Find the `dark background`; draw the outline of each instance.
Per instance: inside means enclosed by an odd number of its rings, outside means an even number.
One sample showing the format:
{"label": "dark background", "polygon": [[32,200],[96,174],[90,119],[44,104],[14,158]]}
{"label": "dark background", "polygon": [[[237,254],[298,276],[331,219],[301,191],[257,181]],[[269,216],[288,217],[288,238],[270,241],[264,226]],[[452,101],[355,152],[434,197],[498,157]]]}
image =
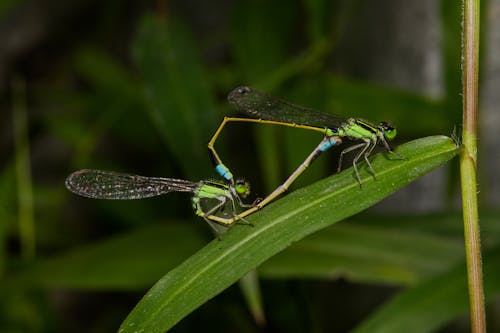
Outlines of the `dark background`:
{"label": "dark background", "polygon": [[[152,176],[182,178],[197,181],[216,177],[205,146],[224,114],[233,114],[226,101],[226,94],[239,85],[250,85],[301,105],[348,117],[360,117],[374,121],[390,120],[399,130],[394,145],[427,135],[459,133],[461,129],[460,60],[460,4],[452,1],[324,1],[320,0],[170,1],[11,1],[0,1],[0,215],[0,272],[1,276],[0,327],[1,332],[110,332],[115,330],[144,293],[159,278],[213,238],[208,227],[192,213],[188,195],[174,193],[164,197],[131,202],[108,202],[87,200],[69,193],[64,187],[64,180],[71,171],[86,168],[106,169]],[[176,332],[344,332],[354,328],[373,311],[410,282],[348,278],[342,274],[304,278],[267,275],[265,268],[261,288],[267,325],[261,327],[254,322],[238,286],[233,286],[195,311],[172,330]],[[320,141],[316,133],[247,124],[231,125],[216,144],[222,158],[237,175],[250,180],[254,199],[272,191]],[[479,170],[481,207],[494,210],[485,219],[494,223],[500,197],[498,133],[499,27],[500,2],[489,0],[483,8],[481,148]],[[450,162],[362,214],[357,223],[391,220],[397,226],[410,216],[416,229],[422,221],[452,221],[456,239],[461,240],[456,161]],[[336,171],[338,152],[328,152],[299,178],[292,190],[318,180]],[[468,331],[466,313],[442,329],[445,333]],[[498,299],[490,308],[493,319],[498,313]],[[499,235],[497,231],[485,245],[494,246]],[[150,270],[126,262],[142,262]],[[489,327],[500,329],[492,320]]]}

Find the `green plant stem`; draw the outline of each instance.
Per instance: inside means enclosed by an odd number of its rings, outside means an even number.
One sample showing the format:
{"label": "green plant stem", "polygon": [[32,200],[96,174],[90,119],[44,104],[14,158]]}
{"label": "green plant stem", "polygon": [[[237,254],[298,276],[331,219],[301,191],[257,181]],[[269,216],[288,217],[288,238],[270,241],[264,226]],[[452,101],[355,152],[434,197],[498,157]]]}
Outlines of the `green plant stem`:
{"label": "green plant stem", "polygon": [[12,84],[13,98],[13,122],[15,145],[15,163],[17,183],[18,203],[18,215],[20,240],[22,256],[26,259],[32,259],[35,255],[35,232],[33,206],[33,198],[30,167],[29,144],[27,129],[26,92],[25,80],[18,78],[13,80]]}
{"label": "green plant stem", "polygon": [[478,217],[476,171],[477,159],[477,124],[479,45],[479,14],[480,0],[465,0],[463,18],[463,97],[463,147],[460,157],[460,162],[464,227],[469,293],[471,324],[472,332],[486,332],[484,299],[481,254],[480,235]]}

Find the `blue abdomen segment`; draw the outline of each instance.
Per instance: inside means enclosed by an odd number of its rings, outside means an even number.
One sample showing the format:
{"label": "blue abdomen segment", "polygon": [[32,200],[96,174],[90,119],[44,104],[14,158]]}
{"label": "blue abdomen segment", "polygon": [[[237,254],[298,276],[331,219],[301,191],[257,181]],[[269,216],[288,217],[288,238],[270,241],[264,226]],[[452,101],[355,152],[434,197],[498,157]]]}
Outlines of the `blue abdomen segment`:
{"label": "blue abdomen segment", "polygon": [[342,142],[338,140],[337,141],[335,137],[328,137],[323,140],[319,148],[322,152],[324,152],[333,146],[341,143]]}
{"label": "blue abdomen segment", "polygon": [[224,165],[222,164],[218,164],[215,168],[215,169],[220,176],[229,181],[231,181],[233,180],[233,176],[229,169]]}

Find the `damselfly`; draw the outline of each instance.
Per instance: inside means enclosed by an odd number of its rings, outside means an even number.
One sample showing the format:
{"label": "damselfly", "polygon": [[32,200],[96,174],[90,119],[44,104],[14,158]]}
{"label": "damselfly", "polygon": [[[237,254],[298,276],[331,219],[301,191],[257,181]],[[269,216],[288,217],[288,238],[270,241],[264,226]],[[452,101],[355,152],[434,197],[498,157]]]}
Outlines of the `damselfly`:
{"label": "damselfly", "polygon": [[397,130],[389,123],[384,121],[377,125],[359,118],[350,118],[346,119],[339,116],[302,107],[274,97],[250,87],[238,87],[228,94],[228,100],[237,110],[251,118],[225,117],[208,144],[209,149],[217,172],[231,184],[234,184],[234,178],[229,168],[225,166],[214,148],[216,140],[228,122],[247,122],[280,125],[316,131],[321,133],[325,136],[320,143],[296,170],[288,177],[286,181],[268,196],[254,207],[240,215],[245,216],[265,205],[287,190],[299,175],[303,173],[312,162],[321,154],[333,146],[341,144],[343,139],[361,142],[343,150],[340,155],[337,172],[341,170],[343,156],[348,152],[359,150],[352,163],[357,180],[361,186],[362,182],[358,169],[357,164],[361,158],[365,160],[373,176],[376,175],[369,160],[369,157],[378,143],[382,143],[388,152],[394,153],[387,141],[394,139]]}
{"label": "damselfly", "polygon": [[203,218],[212,228],[220,238],[220,225],[229,227],[239,220],[246,224],[251,224],[237,215],[237,206],[247,208],[253,206],[244,204],[241,198],[245,198],[250,192],[249,184],[244,181],[236,181],[234,186],[223,182],[205,180],[196,182],[180,179],[153,177],[148,177],[110,171],[83,169],[70,174],[67,178],[65,184],[68,190],[83,197],[98,199],[125,200],[138,199],[153,197],[173,192],[192,192],[192,204],[195,214]]}

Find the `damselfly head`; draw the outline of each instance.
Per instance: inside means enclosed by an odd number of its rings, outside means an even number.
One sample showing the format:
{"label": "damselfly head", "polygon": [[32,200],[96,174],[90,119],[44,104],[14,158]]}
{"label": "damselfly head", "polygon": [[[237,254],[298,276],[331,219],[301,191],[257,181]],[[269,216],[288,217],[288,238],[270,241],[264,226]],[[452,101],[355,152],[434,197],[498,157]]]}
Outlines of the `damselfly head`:
{"label": "damselfly head", "polygon": [[242,198],[246,198],[250,193],[250,183],[247,181],[243,179],[237,179],[235,183],[235,189],[237,194]]}
{"label": "damselfly head", "polygon": [[384,136],[387,140],[391,140],[395,138],[397,133],[397,131],[395,127],[393,126],[388,122],[383,121],[383,122],[380,123],[378,127],[382,131]]}

